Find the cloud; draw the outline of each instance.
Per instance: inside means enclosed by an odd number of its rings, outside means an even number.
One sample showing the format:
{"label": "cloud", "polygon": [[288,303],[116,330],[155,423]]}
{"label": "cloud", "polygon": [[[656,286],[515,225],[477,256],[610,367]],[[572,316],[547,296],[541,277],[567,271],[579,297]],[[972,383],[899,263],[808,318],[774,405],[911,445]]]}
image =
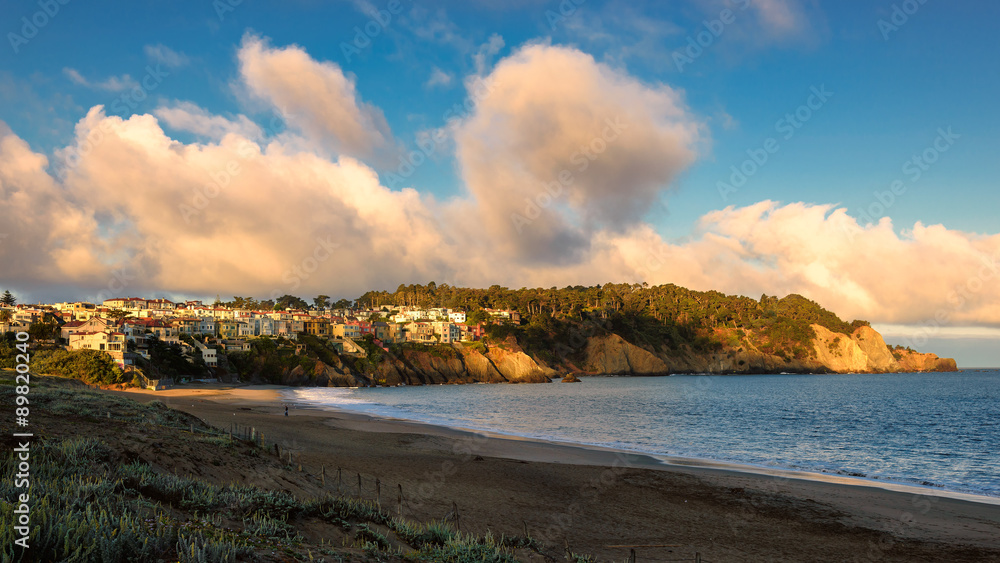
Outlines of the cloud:
{"label": "cloud", "polygon": [[782,205],[766,200],[755,205],[712,212],[702,217],[700,236],[688,244],[672,245],[661,241],[651,232],[640,230],[616,242],[627,256],[630,270],[651,283],[675,283],[701,289],[713,288],[727,292],[747,295],[801,293],[848,319],[861,318],[885,324],[920,324],[940,316],[936,322],[947,326],[1000,325],[1000,235],[984,236],[950,230],[942,226],[917,223],[910,229],[897,233],[888,219],[863,228],[840,207],[797,203]]}
{"label": "cloud", "polygon": [[[18,291],[70,300],[118,287],[127,294],[223,295],[328,294],[355,296],[368,289],[429,280],[456,285],[558,286],[618,282],[674,283],[696,289],[749,295],[801,293],[845,317],[899,325],[920,325],[930,317],[947,326],[1000,326],[1000,235],[973,234],[920,223],[899,231],[888,219],[864,227],[836,205],[765,202],[706,213],[689,240],[667,241],[645,220],[650,205],[694,159],[705,141],[702,121],[687,108],[680,93],[665,85],[646,84],[573,48],[529,44],[501,60],[477,84],[486,90],[455,130],[456,159],[468,192],[443,202],[413,189],[389,190],[371,166],[352,156],[312,150],[306,121],[332,119],[323,105],[303,102],[297,106],[299,129],[264,137],[246,116],[219,116],[186,101],[158,108],[154,115],[108,116],[98,105],[77,123],[73,141],[49,160],[0,123],[0,206],[7,216],[0,252],[2,284]],[[327,100],[337,71],[308,57],[299,48],[273,49],[259,45],[248,49],[248,80],[279,101],[286,72],[302,71],[293,80],[326,86]],[[183,143],[164,132],[164,125],[204,137],[197,142]],[[351,84],[337,98],[355,104],[348,114],[362,114]],[[553,188],[566,170],[573,181]],[[513,215],[531,216],[527,223],[513,223]]]}
{"label": "cloud", "polygon": [[444,71],[437,67],[434,67],[430,77],[424,86],[430,87],[439,86],[446,87],[450,86],[453,80],[453,75]]}
{"label": "cloud", "polygon": [[493,33],[486,43],[482,44],[473,56],[473,60],[476,70],[476,74],[480,76],[484,75],[489,64],[494,56],[498,54],[505,45],[503,38],[499,34]]}
{"label": "cloud", "polygon": [[260,139],[263,135],[261,128],[244,115],[240,115],[233,119],[211,114],[206,110],[190,102],[178,102],[171,106],[160,106],[153,113],[170,127],[176,130],[189,132],[215,140],[220,140],[227,134],[235,134],[252,139]]}
{"label": "cloud", "polygon": [[578,50],[538,44],[526,46],[500,62],[483,82],[490,90],[456,131],[457,155],[463,179],[481,211],[483,225],[509,258],[536,261],[555,260],[564,263],[582,259],[593,231],[603,228],[617,231],[640,219],[661,191],[693,161],[704,129],[686,108],[680,93],[665,85],[645,85],[626,74],[599,63]]}
{"label": "cloud", "polygon": [[159,63],[170,68],[179,68],[187,65],[190,61],[186,55],[176,52],[162,44],[155,45],[145,45],[144,50],[145,54],[155,63]]}
{"label": "cloud", "polygon": [[103,81],[97,82],[91,82],[80,74],[77,70],[67,67],[63,69],[64,74],[75,84],[91,89],[115,92],[119,92],[136,88],[140,88],[139,83],[133,79],[127,74],[120,76],[112,76]]}
{"label": "cloud", "polygon": [[318,150],[362,158],[371,158],[393,147],[392,136],[381,110],[360,100],[353,79],[346,76],[337,64],[314,60],[299,46],[272,48],[265,39],[247,33],[238,52],[240,76],[243,84],[253,98],[263,101],[279,112],[289,125],[304,133]]}

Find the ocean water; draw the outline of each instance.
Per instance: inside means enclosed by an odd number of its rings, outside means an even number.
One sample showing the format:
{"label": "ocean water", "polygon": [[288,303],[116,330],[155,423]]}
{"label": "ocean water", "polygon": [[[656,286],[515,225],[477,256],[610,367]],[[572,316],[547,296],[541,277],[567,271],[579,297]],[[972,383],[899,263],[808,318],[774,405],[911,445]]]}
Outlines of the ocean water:
{"label": "ocean water", "polygon": [[832,474],[1000,497],[1000,370],[971,370],[944,374],[894,374],[623,377],[590,377],[576,384],[524,385],[461,385],[347,389],[329,388],[302,388],[288,391],[288,398],[299,403],[489,432],[615,448],[645,453]]}

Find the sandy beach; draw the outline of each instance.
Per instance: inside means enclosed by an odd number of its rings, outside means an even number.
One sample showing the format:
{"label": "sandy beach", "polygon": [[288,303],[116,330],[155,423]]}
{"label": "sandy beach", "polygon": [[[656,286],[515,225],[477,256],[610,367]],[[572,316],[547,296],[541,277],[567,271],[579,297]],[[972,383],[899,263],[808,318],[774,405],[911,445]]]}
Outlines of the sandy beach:
{"label": "sandy beach", "polygon": [[112,392],[146,402],[156,399],[219,428],[252,427],[264,433],[264,441],[292,454],[294,467],[301,464],[308,485],[285,487],[296,493],[315,491],[321,466],[326,468],[327,489],[337,489],[337,469],[341,469],[340,488],[345,492],[358,495],[357,474],[362,476],[362,496],[374,498],[377,477],[382,502],[397,507],[401,489],[404,515],[422,520],[440,519],[457,505],[463,530],[511,534],[527,532],[554,547],[552,558],[564,556],[565,545],[577,553],[589,553],[601,560],[625,560],[633,548],[639,561],[693,560],[697,552],[706,561],[1000,561],[1000,502],[936,496],[932,490],[902,487],[898,491],[833,477],[823,481],[792,474],[760,474],[725,466],[666,464],[652,457],[570,445],[481,434],[405,421],[378,419],[354,413],[293,407],[285,418],[280,386],[193,385],[162,391]]}

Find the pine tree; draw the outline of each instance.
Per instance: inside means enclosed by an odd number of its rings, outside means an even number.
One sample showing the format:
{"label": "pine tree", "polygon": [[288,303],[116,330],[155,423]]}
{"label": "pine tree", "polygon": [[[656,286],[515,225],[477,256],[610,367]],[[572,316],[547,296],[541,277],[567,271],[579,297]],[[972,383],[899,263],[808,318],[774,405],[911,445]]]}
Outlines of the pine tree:
{"label": "pine tree", "polygon": [[0,302],[4,305],[12,307],[16,305],[17,301],[13,295],[9,290],[5,290],[3,294],[0,298]]}

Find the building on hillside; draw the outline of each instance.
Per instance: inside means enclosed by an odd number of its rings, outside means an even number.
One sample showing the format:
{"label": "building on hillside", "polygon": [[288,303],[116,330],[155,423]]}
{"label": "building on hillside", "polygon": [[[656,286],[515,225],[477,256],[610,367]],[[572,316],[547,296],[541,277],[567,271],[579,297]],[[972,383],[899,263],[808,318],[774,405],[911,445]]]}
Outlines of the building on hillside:
{"label": "building on hillside", "polygon": [[331,324],[329,320],[325,318],[311,318],[303,322],[304,328],[303,332],[310,335],[325,338],[329,338],[331,335]]}
{"label": "building on hillside", "polygon": [[438,342],[435,336],[433,326],[428,322],[412,322],[405,325],[404,330],[406,342],[413,342],[429,344]]}
{"label": "building on hillside", "polygon": [[465,312],[459,311],[453,311],[448,314],[449,320],[453,323],[465,323],[467,317]]}
{"label": "building on hillside", "polygon": [[216,368],[218,365],[218,358],[216,348],[209,347],[195,339],[195,346],[200,351],[202,359],[203,359],[207,367],[212,368]]}
{"label": "building on hillside", "polygon": [[438,341],[443,344],[448,344],[460,341],[461,339],[461,331],[457,324],[445,321],[440,321],[431,323],[435,335],[438,336]]}
{"label": "building on hillside", "polygon": [[87,349],[103,351],[109,354],[120,367],[133,364],[132,357],[127,351],[127,342],[126,335],[121,332],[79,332],[72,335],[69,341],[69,350],[80,350]]}
{"label": "building on hillside", "polygon": [[214,318],[209,316],[205,317],[204,316],[199,318],[199,334],[206,335],[210,335],[215,336],[217,333],[217,324]]}
{"label": "building on hillside", "polygon": [[171,324],[177,331],[178,334],[185,334],[190,336],[200,333],[201,323],[201,319],[194,317],[181,317],[173,320]]}
{"label": "building on hillside", "polygon": [[146,309],[167,310],[173,310],[176,308],[176,304],[169,300],[165,299],[152,299],[146,301]]}

